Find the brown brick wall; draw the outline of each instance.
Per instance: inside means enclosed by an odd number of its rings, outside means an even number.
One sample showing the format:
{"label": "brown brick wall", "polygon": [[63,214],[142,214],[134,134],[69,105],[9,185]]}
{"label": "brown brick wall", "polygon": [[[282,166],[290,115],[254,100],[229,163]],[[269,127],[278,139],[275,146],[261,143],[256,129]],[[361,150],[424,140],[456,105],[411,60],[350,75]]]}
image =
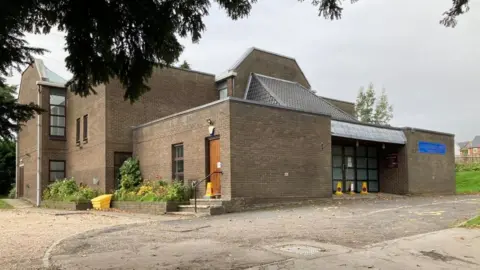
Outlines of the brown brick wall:
{"label": "brown brick wall", "polygon": [[[309,114],[288,110],[240,102],[232,100],[230,109],[231,115],[231,127],[232,197],[253,198],[259,200],[281,198],[312,198],[331,197],[331,149],[330,118],[325,116]],[[286,177],[284,173],[290,174]]]}
{"label": "brown brick wall", "polygon": [[[214,76],[197,72],[174,68],[169,69],[158,69],[154,71],[148,83],[151,88],[151,90],[143,95],[139,100],[132,104],[130,102],[123,99],[124,91],[118,80],[113,80],[107,85],[106,136],[107,143],[106,148],[106,167],[107,189],[113,188],[114,182],[114,152],[133,152],[132,137],[132,131],[131,127],[211,102],[218,99],[218,93],[215,84]],[[202,124],[206,123],[204,118]]]}
{"label": "brown brick wall", "polygon": [[[220,145],[221,161],[223,165],[222,169],[224,173],[221,177],[221,186],[222,198],[230,199],[230,138],[229,105],[228,101],[223,101],[207,107],[167,118],[154,123],[134,130],[134,155],[139,158],[142,175],[145,179],[150,179],[154,180],[160,177],[166,179],[171,179],[172,169],[172,144],[184,143],[184,179],[188,182],[195,180],[203,179],[206,175],[206,137],[208,137],[208,126],[207,119],[212,119],[216,128],[216,134],[220,136]],[[201,185],[199,191],[200,198],[204,193],[205,186]]]}
{"label": "brown brick wall", "polygon": [[[36,177],[37,163],[36,159],[37,155],[37,115],[35,117],[26,122],[19,134],[18,138],[19,142],[19,159],[22,159],[24,166],[24,182],[23,186],[24,193],[24,197],[34,202],[36,199]],[[18,101],[20,103],[27,104],[31,102],[37,103],[38,86],[36,85],[36,81],[40,80],[37,69],[32,65],[26,69],[22,75],[21,80]]]}
{"label": "brown brick wall", "polygon": [[338,108],[344,111],[353,116],[355,116],[355,104],[353,103],[339,100],[322,97],[324,99],[331,103]]}
{"label": "brown brick wall", "polygon": [[[412,194],[431,193],[444,194],[451,194],[455,193],[455,169],[454,146],[454,135],[449,135],[426,131],[418,130],[404,129],[407,138],[406,153],[408,173],[408,192]],[[426,141],[446,144],[446,155],[418,153],[418,141]]]}
{"label": "brown brick wall", "polygon": [[[92,94],[86,97],[81,97],[69,91],[67,95],[67,126],[66,135],[67,139],[66,143],[67,147],[66,162],[67,169],[66,173],[68,177],[74,177],[77,183],[83,183],[100,190],[109,191],[105,189],[105,133],[105,106],[106,102],[105,95],[105,86],[101,85],[94,88],[97,94]],[[88,114],[88,142],[83,142],[83,116]],[[80,145],[76,145],[76,119],[80,117]],[[99,179],[98,186],[94,184],[93,178]]]}
{"label": "brown brick wall", "polygon": [[255,50],[249,55],[248,55],[235,71],[237,75],[235,79],[235,84],[233,96],[239,98],[243,98],[250,74],[251,72],[297,82],[310,89],[310,86],[297,63],[292,59],[287,58],[264,52]]}

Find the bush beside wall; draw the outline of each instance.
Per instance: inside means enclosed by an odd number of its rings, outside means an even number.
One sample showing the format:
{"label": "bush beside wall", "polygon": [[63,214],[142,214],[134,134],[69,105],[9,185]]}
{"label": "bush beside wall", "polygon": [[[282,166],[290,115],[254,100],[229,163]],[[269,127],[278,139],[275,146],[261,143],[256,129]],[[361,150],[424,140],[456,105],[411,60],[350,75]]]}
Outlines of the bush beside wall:
{"label": "bush beside wall", "polygon": [[466,164],[456,164],[456,172],[473,171],[479,171],[480,173],[480,163],[468,163]]}

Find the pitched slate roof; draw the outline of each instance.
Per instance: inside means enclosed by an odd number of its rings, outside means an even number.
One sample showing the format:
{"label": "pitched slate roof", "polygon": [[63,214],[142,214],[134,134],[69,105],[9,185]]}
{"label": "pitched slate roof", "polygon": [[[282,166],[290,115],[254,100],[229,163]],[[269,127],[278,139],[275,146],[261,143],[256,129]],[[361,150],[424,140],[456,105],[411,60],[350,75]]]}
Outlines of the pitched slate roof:
{"label": "pitched slate roof", "polygon": [[469,144],[468,140],[467,142],[458,142],[457,144],[460,148],[461,149],[462,149],[466,148]]}
{"label": "pitched slate roof", "polygon": [[475,137],[472,142],[471,145],[471,147],[480,147],[480,136],[475,136]]}
{"label": "pitched slate roof", "polygon": [[48,68],[46,67],[41,59],[35,59],[34,63],[41,79],[43,81],[56,84],[63,85],[67,83],[67,80],[63,78],[59,75]]}
{"label": "pitched slate roof", "polygon": [[336,107],[332,104],[296,82],[289,81],[258,74],[252,72],[245,96],[245,99],[263,102],[270,104],[284,106],[294,108],[300,110],[313,112],[330,115],[332,119],[349,121],[353,122],[357,122],[356,118]]}

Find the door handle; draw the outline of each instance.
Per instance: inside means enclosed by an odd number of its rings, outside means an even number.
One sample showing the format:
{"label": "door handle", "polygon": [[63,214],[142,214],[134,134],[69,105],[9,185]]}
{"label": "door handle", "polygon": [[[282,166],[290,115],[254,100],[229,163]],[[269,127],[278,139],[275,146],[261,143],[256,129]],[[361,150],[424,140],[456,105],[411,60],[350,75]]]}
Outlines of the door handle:
{"label": "door handle", "polygon": [[346,164],[342,164],[343,169],[345,172],[346,168]]}

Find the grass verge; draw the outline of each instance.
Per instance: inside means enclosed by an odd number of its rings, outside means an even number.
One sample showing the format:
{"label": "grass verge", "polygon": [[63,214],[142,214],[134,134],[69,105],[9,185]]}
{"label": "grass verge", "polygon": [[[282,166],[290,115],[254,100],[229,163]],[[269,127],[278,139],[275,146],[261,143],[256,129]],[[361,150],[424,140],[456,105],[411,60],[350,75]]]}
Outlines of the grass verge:
{"label": "grass verge", "polygon": [[469,228],[480,228],[480,215],[474,218],[469,220],[465,223],[464,223],[462,227]]}
{"label": "grass verge", "polygon": [[461,194],[464,193],[480,193],[480,171],[465,171],[461,172],[457,172],[456,175],[456,191]]}
{"label": "grass verge", "polygon": [[0,209],[9,209],[13,208],[12,206],[8,204],[3,200],[0,198]]}

